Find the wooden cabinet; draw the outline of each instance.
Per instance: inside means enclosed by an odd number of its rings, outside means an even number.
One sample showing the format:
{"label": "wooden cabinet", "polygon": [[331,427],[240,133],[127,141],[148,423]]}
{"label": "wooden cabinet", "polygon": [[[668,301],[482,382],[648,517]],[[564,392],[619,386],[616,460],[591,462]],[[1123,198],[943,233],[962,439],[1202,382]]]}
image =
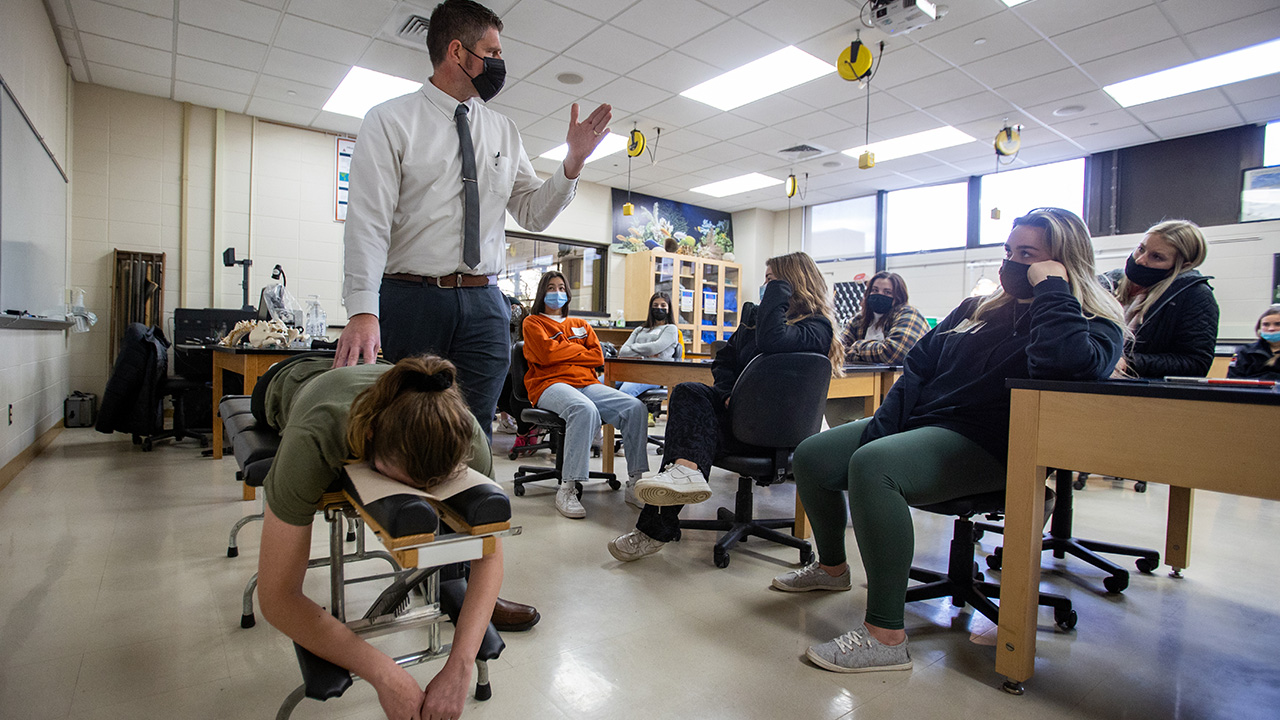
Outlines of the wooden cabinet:
{"label": "wooden cabinet", "polygon": [[624,312],[627,321],[643,321],[647,316],[649,298],[656,292],[664,292],[671,296],[676,323],[684,339],[686,351],[695,354],[708,354],[712,342],[728,339],[738,326],[740,303],[752,298],[742,296],[742,265],[730,262],[652,250],[628,255],[626,259],[626,281]]}

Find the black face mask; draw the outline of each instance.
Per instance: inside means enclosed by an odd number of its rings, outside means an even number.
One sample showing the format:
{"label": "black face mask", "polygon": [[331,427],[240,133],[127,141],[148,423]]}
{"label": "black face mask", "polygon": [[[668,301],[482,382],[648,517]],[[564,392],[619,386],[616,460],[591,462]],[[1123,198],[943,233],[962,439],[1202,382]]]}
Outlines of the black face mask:
{"label": "black face mask", "polygon": [[651,310],[651,315],[654,321],[661,323],[665,322],[668,316],[668,312],[666,309],[656,308]]}
{"label": "black face mask", "polygon": [[1132,254],[1126,260],[1125,276],[1133,283],[1145,288],[1149,288],[1169,276],[1173,272],[1172,268],[1166,269],[1149,268],[1138,264]]}
{"label": "black face mask", "polygon": [[503,59],[479,56],[464,45],[463,49],[483,61],[484,67],[481,73],[470,78],[482,101],[487,102],[499,93],[505,83],[505,64]]}
{"label": "black face mask", "polygon": [[1018,299],[1029,299],[1033,297],[1033,287],[1026,276],[1031,265],[1020,263],[1007,259],[1002,264],[999,273],[1002,289],[1008,294]]}
{"label": "black face mask", "polygon": [[892,308],[893,302],[893,298],[889,296],[877,294],[869,294],[866,299],[866,305],[869,311],[875,314],[883,314],[887,312]]}

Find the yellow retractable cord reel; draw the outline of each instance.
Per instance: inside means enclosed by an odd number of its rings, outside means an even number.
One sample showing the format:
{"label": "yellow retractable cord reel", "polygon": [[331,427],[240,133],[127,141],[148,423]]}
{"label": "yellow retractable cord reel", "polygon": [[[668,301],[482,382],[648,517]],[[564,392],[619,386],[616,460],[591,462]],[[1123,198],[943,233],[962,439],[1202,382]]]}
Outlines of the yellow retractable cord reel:
{"label": "yellow retractable cord reel", "polygon": [[[837,69],[840,76],[847,81],[860,83],[860,87],[865,87],[867,91],[866,126],[865,144],[869,146],[870,96],[870,81],[878,70],[879,62],[869,47],[860,41],[860,31],[850,46],[842,51],[838,58]],[[868,169],[875,166],[874,154],[865,150],[859,157],[859,169]],[[880,57],[883,57],[884,43],[882,40],[879,46]]]}
{"label": "yellow retractable cord reel", "polygon": [[[637,127],[633,127],[629,134],[626,150],[628,157],[628,179],[627,183],[628,201],[623,206],[623,216],[631,216],[634,212],[634,207],[630,200],[631,178],[631,160],[643,154],[647,148],[646,137]],[[655,147],[662,128],[656,128]],[[652,161],[657,162],[652,150],[650,156]]]}
{"label": "yellow retractable cord reel", "polygon": [[[996,158],[996,172],[998,173],[1001,167],[1012,164],[1016,160],[1021,144],[1020,132],[1023,126],[1019,125],[1011,125],[1006,117],[1004,126],[997,134],[993,142]],[[1000,220],[1000,211],[998,207],[993,207],[990,214],[993,220]],[[1008,157],[1008,161],[1001,160]]]}

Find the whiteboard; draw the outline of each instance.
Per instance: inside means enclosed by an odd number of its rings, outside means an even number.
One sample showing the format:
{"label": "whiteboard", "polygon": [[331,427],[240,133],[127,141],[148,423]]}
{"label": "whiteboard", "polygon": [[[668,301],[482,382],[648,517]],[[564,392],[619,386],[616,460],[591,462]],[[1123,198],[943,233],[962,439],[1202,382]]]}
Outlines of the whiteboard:
{"label": "whiteboard", "polygon": [[0,82],[0,310],[24,310],[34,314],[57,312],[59,319],[67,300],[66,282],[67,208],[68,184],[62,172],[4,84]]}

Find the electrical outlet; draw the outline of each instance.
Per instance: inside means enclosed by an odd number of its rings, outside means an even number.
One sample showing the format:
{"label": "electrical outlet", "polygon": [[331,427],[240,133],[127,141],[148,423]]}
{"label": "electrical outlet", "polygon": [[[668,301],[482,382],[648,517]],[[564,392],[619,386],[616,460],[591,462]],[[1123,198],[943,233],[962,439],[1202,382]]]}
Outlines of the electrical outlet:
{"label": "electrical outlet", "polygon": [[13,421],[13,405],[9,403],[8,408],[8,425],[12,427]]}

